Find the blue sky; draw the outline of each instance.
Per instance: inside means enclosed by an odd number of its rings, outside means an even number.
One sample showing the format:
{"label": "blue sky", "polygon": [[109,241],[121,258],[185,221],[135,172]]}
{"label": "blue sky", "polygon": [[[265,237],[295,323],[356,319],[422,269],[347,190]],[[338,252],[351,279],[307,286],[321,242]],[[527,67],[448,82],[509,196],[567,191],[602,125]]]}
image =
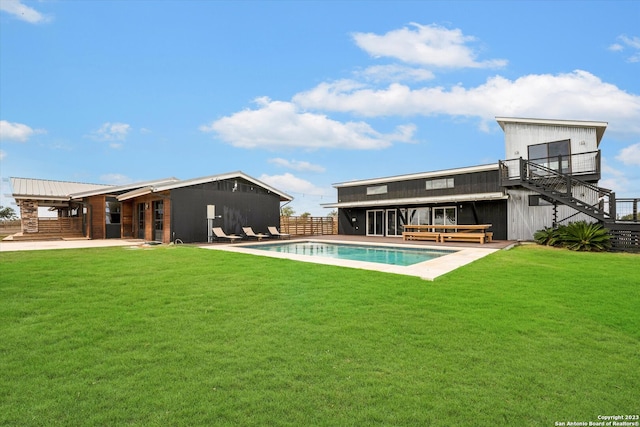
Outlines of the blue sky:
{"label": "blue sky", "polygon": [[240,170],[296,197],[291,205],[297,213],[328,214],[319,204],[337,200],[333,183],[493,163],[504,158],[504,135],[495,120],[496,116],[607,121],[609,125],[601,144],[604,172],[600,185],[614,190],[619,197],[640,197],[640,1],[315,1],[126,1],[0,0],[0,149],[1,205],[11,206],[9,176],[97,183],[122,184],[174,176],[186,179]]}

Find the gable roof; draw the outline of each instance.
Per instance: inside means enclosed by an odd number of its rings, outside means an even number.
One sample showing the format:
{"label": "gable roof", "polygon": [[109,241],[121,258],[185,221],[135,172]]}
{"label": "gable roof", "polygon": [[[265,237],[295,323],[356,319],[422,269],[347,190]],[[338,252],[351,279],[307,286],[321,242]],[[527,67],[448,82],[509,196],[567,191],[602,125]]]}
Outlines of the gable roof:
{"label": "gable roof", "polygon": [[569,120],[546,119],[524,118],[500,117],[494,117],[504,132],[506,123],[515,123],[546,126],[561,126],[568,127],[591,128],[595,128],[596,132],[597,144],[599,145],[608,124],[607,122],[593,121]]}
{"label": "gable roof", "polygon": [[116,198],[122,201],[148,194],[207,183],[232,179],[242,179],[261,187],[272,193],[276,194],[280,197],[280,201],[292,201],[293,197],[270,186],[240,171],[208,176],[186,180],[162,183],[157,185],[150,185],[137,188],[132,191],[122,194]]}
{"label": "gable roof", "polygon": [[147,194],[211,182],[233,179],[243,179],[279,196],[281,201],[292,201],[293,197],[270,186],[240,171],[230,173],[214,175],[186,180],[180,180],[174,177],[134,183],[118,186],[113,185],[95,184],[23,178],[11,178],[13,190],[12,196],[16,199],[33,199],[52,202],[62,202],[72,200],[77,200],[87,197],[103,194],[119,194],[118,199],[122,201]]}

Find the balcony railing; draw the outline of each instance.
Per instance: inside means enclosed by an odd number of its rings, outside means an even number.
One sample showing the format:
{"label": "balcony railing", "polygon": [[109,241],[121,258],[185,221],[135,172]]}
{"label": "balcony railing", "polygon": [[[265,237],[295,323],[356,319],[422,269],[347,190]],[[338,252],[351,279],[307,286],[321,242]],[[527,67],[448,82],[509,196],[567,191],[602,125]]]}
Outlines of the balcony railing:
{"label": "balcony railing", "polygon": [[[535,159],[527,159],[532,163],[540,165],[542,170],[547,169],[563,174],[578,176],[593,175],[595,179],[600,179],[601,163],[600,150],[591,152],[575,154],[568,156],[559,156]],[[507,185],[517,182],[524,178],[521,174],[520,159],[500,160],[500,169],[501,185]]]}

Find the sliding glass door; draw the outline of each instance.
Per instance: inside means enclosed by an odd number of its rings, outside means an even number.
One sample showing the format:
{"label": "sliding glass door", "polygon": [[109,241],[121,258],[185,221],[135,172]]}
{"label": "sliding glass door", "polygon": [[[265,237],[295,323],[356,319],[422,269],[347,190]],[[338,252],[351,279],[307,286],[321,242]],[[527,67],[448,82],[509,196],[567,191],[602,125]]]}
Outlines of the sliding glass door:
{"label": "sliding glass door", "polygon": [[371,210],[367,212],[367,236],[384,236],[384,210]]}

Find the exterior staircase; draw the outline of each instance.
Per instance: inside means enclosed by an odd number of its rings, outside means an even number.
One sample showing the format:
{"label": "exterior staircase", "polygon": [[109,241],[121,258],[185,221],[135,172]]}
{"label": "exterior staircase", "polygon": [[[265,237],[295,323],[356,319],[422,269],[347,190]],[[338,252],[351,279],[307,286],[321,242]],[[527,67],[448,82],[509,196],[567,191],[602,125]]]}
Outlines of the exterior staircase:
{"label": "exterior staircase", "polygon": [[[557,204],[568,206],[595,219],[609,230],[612,246],[612,250],[625,251],[640,251],[640,218],[638,214],[638,199],[617,199],[614,192],[577,178],[574,174],[566,173],[548,167],[542,164],[520,158],[516,160],[518,169],[514,174],[514,161],[500,161],[501,180],[502,186],[520,186],[535,192],[554,205],[554,226],[567,220],[576,215],[557,220]],[[618,213],[618,205],[631,207],[631,213],[626,215]]]}

